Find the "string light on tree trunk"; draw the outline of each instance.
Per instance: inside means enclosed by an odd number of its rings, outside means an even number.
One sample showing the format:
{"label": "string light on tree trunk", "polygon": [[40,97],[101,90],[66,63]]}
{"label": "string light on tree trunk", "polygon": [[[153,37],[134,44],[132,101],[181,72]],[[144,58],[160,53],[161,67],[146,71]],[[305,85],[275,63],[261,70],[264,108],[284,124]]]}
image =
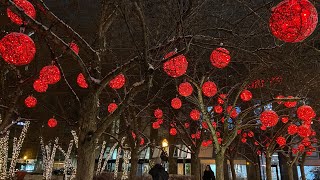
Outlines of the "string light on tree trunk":
{"label": "string light on tree trunk", "polygon": [[[36,11],[34,7],[29,1],[25,0],[13,0],[13,1],[16,5],[18,7],[23,10],[25,14],[26,14],[33,19],[37,18],[36,17]],[[12,12],[10,8],[7,8],[7,15],[12,22],[19,25],[26,24],[27,24],[27,22],[22,20],[22,18],[18,15],[13,12]]]}
{"label": "string light on tree trunk", "polygon": [[272,14],[270,18],[269,23],[270,28],[273,35],[283,41],[293,43],[302,41],[311,35],[315,29],[317,25],[318,21],[318,14],[316,8],[307,0],[284,0],[272,9]]}
{"label": "string light on tree trunk", "polygon": [[2,56],[3,60],[10,64],[17,66],[20,66],[29,64],[34,58],[35,57],[36,49],[34,41],[28,36],[22,33],[19,33],[13,32],[3,37],[0,41],[0,55]]}

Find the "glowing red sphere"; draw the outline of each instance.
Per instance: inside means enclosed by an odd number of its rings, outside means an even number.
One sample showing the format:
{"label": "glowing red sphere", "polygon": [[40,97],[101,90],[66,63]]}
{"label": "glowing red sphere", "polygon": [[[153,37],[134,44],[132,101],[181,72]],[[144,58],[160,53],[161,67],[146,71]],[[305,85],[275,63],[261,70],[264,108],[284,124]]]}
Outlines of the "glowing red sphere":
{"label": "glowing red sphere", "polygon": [[283,123],[287,123],[289,121],[289,117],[285,116],[286,117],[282,117],[281,120]]}
{"label": "glowing red sphere", "polygon": [[303,121],[310,121],[314,118],[315,118],[316,115],[312,107],[311,107],[307,105],[302,105],[304,106],[300,106],[297,110],[297,114],[298,118],[302,120]]}
{"label": "glowing red sphere", "polygon": [[3,37],[0,41],[0,54],[4,60],[5,61],[10,64],[18,66],[26,65],[30,63],[34,58],[35,57],[36,49],[34,41],[28,36],[22,33],[18,33],[14,32]]}
{"label": "glowing red sphere", "polygon": [[[29,1],[25,0],[13,0],[13,1],[16,5],[17,6],[23,10],[25,14],[26,14],[32,18],[33,19],[37,18],[36,17],[36,11],[34,7]],[[28,23],[23,21],[20,16],[11,11],[8,7],[7,9],[7,15],[12,22],[19,25],[26,24]]]}
{"label": "glowing red sphere", "polygon": [[[296,106],[297,104],[297,102],[295,101],[286,101],[288,102],[284,102],[284,106],[286,106],[288,108],[292,108]],[[293,96],[289,96],[286,98],[290,99],[295,98]]]}
{"label": "glowing red sphere", "polygon": [[177,132],[176,128],[171,128],[169,132],[170,134],[170,135],[174,136],[178,133]]}
{"label": "glowing red sphere", "polygon": [[78,83],[79,87],[84,88],[88,88],[88,85],[84,76],[81,72],[77,77],[77,85]]}
{"label": "glowing red sphere", "polygon": [[281,147],[285,145],[286,143],[286,139],[284,137],[280,136],[278,137],[277,137],[276,141],[279,146]]}
{"label": "glowing red sphere", "polygon": [[228,106],[227,108],[227,112],[230,116],[232,118],[236,118],[238,115],[237,111],[236,110],[236,109],[231,106]]}
{"label": "glowing red sphere", "polygon": [[298,129],[298,127],[296,125],[292,124],[288,126],[288,130],[287,131],[289,135],[293,135],[297,133]]}
{"label": "glowing red sphere", "polygon": [[33,86],[34,90],[41,93],[46,92],[48,88],[48,84],[45,82],[39,79],[38,79],[34,81]]}
{"label": "glowing red sphere", "polygon": [[247,133],[243,133],[242,136],[243,137],[245,138],[249,135]]}
{"label": "glowing red sphere", "polygon": [[212,96],[216,95],[217,91],[217,87],[215,83],[211,81],[206,81],[208,82],[203,83],[202,87],[202,91],[205,96],[210,97],[214,97]]}
{"label": "glowing red sphere", "polygon": [[[282,95],[278,95],[275,99],[281,99],[286,98]],[[281,101],[277,101],[278,104],[282,104],[284,102]]]}
{"label": "glowing red sphere", "polygon": [[250,101],[252,98],[252,93],[248,90],[243,90],[240,95],[240,98],[244,101]]}
{"label": "glowing red sphere", "polygon": [[119,89],[123,87],[126,81],[125,76],[122,74],[117,75],[114,79],[113,79],[109,82],[109,86],[113,89]]}
{"label": "glowing red sphere", "polygon": [[218,114],[220,114],[224,111],[223,110],[222,106],[218,105],[217,105],[215,106],[214,107],[214,112]]}
{"label": "glowing red sphere", "polygon": [[[175,78],[178,77],[179,77],[186,73],[188,66],[188,62],[185,56],[182,54],[170,59],[163,64],[163,68],[166,73],[170,76]],[[176,54],[177,53],[173,51],[173,52],[168,53],[165,57],[166,59],[171,57],[172,56]]]}
{"label": "glowing red sphere", "polygon": [[253,137],[254,135],[255,134],[251,131],[249,131],[248,134],[249,137]]}
{"label": "glowing red sphere", "polygon": [[154,110],[154,116],[159,119],[160,118],[164,117],[163,116],[163,111],[160,109],[158,108]]}
{"label": "glowing red sphere", "polygon": [[163,124],[163,122],[164,120],[160,118],[161,119],[157,119],[156,123],[157,121],[159,125]]}
{"label": "glowing red sphere", "polygon": [[54,84],[58,82],[61,78],[60,71],[58,67],[54,65],[48,65],[50,66],[46,66],[41,69],[39,79],[40,79],[48,84]]}
{"label": "glowing red sphere", "polygon": [[259,128],[264,131],[268,128],[264,125],[263,125]]}
{"label": "glowing red sphere", "polygon": [[180,109],[182,105],[182,101],[178,98],[174,98],[171,100],[171,104],[172,108],[176,109]]}
{"label": "glowing red sphere", "polygon": [[190,126],[190,124],[186,122],[187,123],[184,123],[185,128],[189,128]]}
{"label": "glowing red sphere", "polygon": [[160,125],[157,121],[152,123],[152,128],[155,129],[159,129],[160,127]]}
{"label": "glowing red sphere", "polygon": [[247,139],[245,138],[241,138],[241,142],[244,143],[248,142],[247,141]]}
{"label": "glowing red sphere", "polygon": [[73,42],[72,41],[69,45],[69,46],[74,52],[74,53],[78,54],[80,49],[79,48],[77,44]]}
{"label": "glowing red sphere", "polygon": [[50,118],[48,121],[48,125],[50,128],[54,128],[57,124],[57,120],[53,118]]}
{"label": "glowing red sphere", "polygon": [[144,145],[145,142],[144,138],[140,137],[140,143],[138,144],[143,145]]}
{"label": "glowing red sphere", "polygon": [[190,112],[190,116],[192,120],[196,121],[200,119],[200,112],[198,110],[194,109]]}
{"label": "glowing red sphere", "polygon": [[230,62],[231,58],[230,56],[230,52],[227,49],[223,48],[219,47],[221,48],[218,48],[212,51],[210,58],[211,64],[215,67],[219,68],[223,68],[227,66]]}
{"label": "glowing red sphere", "polygon": [[277,113],[271,110],[265,110],[267,111],[263,111],[260,115],[260,119],[262,124],[263,125],[267,127],[270,127],[275,126],[278,122],[279,117],[278,117]]}
{"label": "glowing red sphere", "polygon": [[108,106],[108,111],[109,113],[113,113],[118,107],[119,106],[115,103],[110,103]]}
{"label": "glowing red sphere", "polygon": [[26,107],[31,108],[35,107],[37,103],[37,99],[33,96],[31,96],[33,95],[29,96],[25,99],[24,104],[25,102]]}
{"label": "glowing red sphere", "polygon": [[201,122],[202,128],[207,129],[209,128],[207,122],[203,121],[202,124]]}
{"label": "glowing red sphere", "polygon": [[178,88],[178,91],[180,95],[186,97],[191,95],[193,91],[193,89],[192,85],[188,82],[183,82],[185,83],[181,83]]}
{"label": "glowing red sphere", "polygon": [[306,138],[304,137],[309,137],[310,136],[312,132],[310,126],[304,125],[302,125],[298,127],[298,135],[301,137]]}
{"label": "glowing red sphere", "polygon": [[220,94],[217,100],[218,103],[220,104],[224,104],[225,99],[226,101],[227,95],[225,94]]}
{"label": "glowing red sphere", "polygon": [[274,36],[283,41],[292,43],[296,42],[300,42],[302,41],[312,34],[315,29],[317,25],[318,20],[318,16],[316,8],[307,0],[287,0],[280,2],[277,6],[272,9],[272,14],[269,21],[270,30]]}

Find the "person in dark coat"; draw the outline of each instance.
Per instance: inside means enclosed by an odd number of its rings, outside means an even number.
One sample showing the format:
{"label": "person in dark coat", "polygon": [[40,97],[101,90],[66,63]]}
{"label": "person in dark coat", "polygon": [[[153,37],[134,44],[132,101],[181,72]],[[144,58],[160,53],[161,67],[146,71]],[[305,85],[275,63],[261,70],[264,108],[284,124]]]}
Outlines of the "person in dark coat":
{"label": "person in dark coat", "polygon": [[161,164],[161,159],[159,158],[158,157],[155,161],[155,165],[150,169],[149,173],[152,177],[153,180],[167,180],[169,179],[169,175],[168,174],[165,170],[163,166]]}
{"label": "person in dark coat", "polygon": [[203,178],[201,179],[206,180],[215,180],[215,176],[213,171],[212,171],[210,166],[208,165],[207,165],[203,175]]}

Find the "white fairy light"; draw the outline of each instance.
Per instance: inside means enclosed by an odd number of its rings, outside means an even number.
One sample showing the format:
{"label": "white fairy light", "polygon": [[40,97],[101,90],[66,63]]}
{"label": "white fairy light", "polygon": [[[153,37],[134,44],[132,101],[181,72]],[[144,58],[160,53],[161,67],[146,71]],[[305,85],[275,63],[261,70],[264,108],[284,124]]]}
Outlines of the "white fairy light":
{"label": "white fairy light", "polygon": [[105,170],[107,163],[111,157],[115,149],[118,144],[118,142],[116,142],[112,147],[109,152],[109,153],[104,161],[103,165],[99,173],[100,174]]}
{"label": "white fairy light", "polygon": [[[71,160],[70,156],[73,146],[74,142],[72,139],[69,144],[67,152],[64,151],[61,146],[59,146],[58,144],[57,149],[61,151],[65,157],[64,164],[64,168],[65,180],[69,179],[68,178],[67,174],[69,169],[72,169],[70,170],[74,171],[74,168],[71,162]],[[71,176],[70,179],[72,179],[71,177],[73,176]]]}
{"label": "white fairy light", "polygon": [[[116,159],[115,166],[114,175],[114,179],[116,179],[118,174],[119,160],[120,160],[121,152],[122,149],[121,146],[119,146]],[[121,145],[123,145],[125,138],[124,136],[121,141]]]}
{"label": "white fairy light", "polygon": [[[121,179],[121,180],[125,180],[128,179],[128,173],[129,165],[130,151],[128,150],[124,150],[123,161],[123,173]],[[126,146],[127,148],[127,143]]]}
{"label": "white fairy light", "polygon": [[96,175],[100,174],[102,160],[104,155],[105,149],[106,141],[103,141],[103,144],[102,144],[99,157],[98,164],[96,172]]}
{"label": "white fairy light", "polygon": [[7,178],[7,170],[8,154],[8,147],[9,135],[9,131],[7,131],[5,136],[1,138],[0,139],[0,179],[3,180]]}
{"label": "white fairy light", "polygon": [[75,146],[76,144],[76,148],[78,148],[78,137],[75,131],[73,130],[72,129],[71,134],[73,135]]}
{"label": "white fairy light", "polygon": [[49,145],[44,146],[43,140],[41,137],[41,150],[42,148],[44,170],[43,175],[44,179],[48,180],[51,179],[52,174],[52,170],[54,161],[55,154],[58,147],[58,138],[56,138],[54,144],[51,152],[51,143],[47,144]]}
{"label": "white fairy light", "polygon": [[28,130],[30,123],[30,121],[26,121],[18,140],[16,139],[18,138],[14,137],[13,145],[13,149],[11,162],[9,170],[9,179],[12,179],[15,175],[15,168],[17,161],[17,159],[20,153],[21,148],[25,138],[25,136]]}

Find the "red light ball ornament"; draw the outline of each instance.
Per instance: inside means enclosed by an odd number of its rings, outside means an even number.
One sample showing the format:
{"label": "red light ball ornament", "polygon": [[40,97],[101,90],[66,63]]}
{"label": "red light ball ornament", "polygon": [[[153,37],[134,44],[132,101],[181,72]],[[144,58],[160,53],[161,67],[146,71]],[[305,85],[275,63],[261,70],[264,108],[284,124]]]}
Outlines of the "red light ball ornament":
{"label": "red light ball ornament", "polygon": [[301,137],[306,138],[304,137],[309,137],[311,134],[312,133],[310,127],[305,125],[302,125],[298,127],[298,135]]}
{"label": "red light ball ornament", "polygon": [[169,134],[170,132],[170,135],[174,136],[178,133],[177,132],[176,128],[171,128]]}
{"label": "red light ball ornament", "polygon": [[212,96],[216,95],[217,91],[217,87],[215,83],[211,81],[209,81],[205,82],[202,86],[202,90],[204,95],[208,97],[214,97]]}
{"label": "red light ball ornament", "polygon": [[239,115],[238,114],[236,110],[236,109],[231,106],[228,106],[227,109],[228,114],[230,114],[230,117],[234,119],[235,118]]}
{"label": "red light ball ornament", "polygon": [[[284,102],[284,106],[286,106],[288,108],[292,108],[296,106],[297,104],[297,102],[295,101],[286,101],[288,102]],[[288,99],[295,98],[293,96],[289,96],[287,97]]]}
{"label": "red light ball ornament", "polygon": [[226,101],[227,95],[225,94],[220,94],[217,100],[218,103],[220,104],[224,104],[225,99]]}
{"label": "red light ball ornament", "polygon": [[[31,17],[33,19],[37,18],[36,17],[36,11],[34,7],[29,1],[25,0],[14,0],[13,2],[20,8],[24,11],[24,13]],[[28,23],[23,21],[20,16],[11,11],[8,7],[7,9],[7,15],[12,22],[19,25],[26,24]]]}
{"label": "red light ball ornament", "polygon": [[50,66],[46,66],[41,69],[39,78],[44,82],[46,82],[48,84],[54,84],[58,82],[61,78],[60,71],[58,67],[54,65],[48,65]]}
{"label": "red light ball ornament", "polygon": [[115,103],[110,103],[108,106],[108,111],[109,113],[113,113],[118,107],[119,106]]}
{"label": "red light ball ornament", "polygon": [[270,127],[275,126],[278,122],[279,117],[278,117],[277,113],[271,110],[267,110],[265,111],[260,114],[260,118],[262,125],[267,126],[265,127]]}
{"label": "red light ball ornament", "polygon": [[218,114],[220,114],[224,111],[223,110],[222,106],[218,105],[216,106],[214,106],[214,112]]}
{"label": "red light ball ornament", "polygon": [[157,122],[153,122],[152,124],[152,128],[155,129],[159,129],[160,128],[160,124]]}
{"label": "red light ball ornament", "polygon": [[33,86],[34,90],[40,93],[46,92],[46,91],[48,88],[48,84],[45,82],[39,79],[38,78],[35,82],[34,80]]}
{"label": "red light ball ornament", "polygon": [[289,117],[285,116],[286,117],[282,117],[281,120],[283,123],[287,123],[289,121]]}
{"label": "red light ball ornament", "polygon": [[[166,73],[170,76],[175,78],[178,77],[179,77],[186,73],[188,66],[188,62],[185,56],[182,54],[170,59],[163,64],[163,68]],[[165,54],[165,59],[170,58],[170,57],[175,55],[177,53],[173,51],[174,52],[171,52],[166,55]]]}
{"label": "red light ball ornament", "polygon": [[163,111],[162,110],[158,108],[159,109],[154,110],[154,116],[159,119],[163,117]]}
{"label": "red light ball ornament", "polygon": [[248,90],[243,90],[240,95],[240,99],[241,97],[242,101],[246,101],[244,102],[249,101],[252,99],[252,93]]}
{"label": "red light ball ornament", "polygon": [[[275,99],[281,99],[286,98],[282,95],[278,95]],[[277,101],[278,104],[282,104],[284,102],[281,101]]]}
{"label": "red light ball ornament", "polygon": [[286,139],[284,137],[280,136],[278,137],[277,137],[276,141],[279,146],[281,147],[285,145],[286,143]]}
{"label": "red light ball ornament", "polygon": [[186,122],[187,123],[184,123],[185,128],[189,128],[190,126],[190,124]]}
{"label": "red light ball ornament", "polygon": [[251,131],[249,131],[248,134],[248,136],[252,138],[254,135],[255,134]]}
{"label": "red light ball ornament", "polygon": [[4,60],[8,63],[16,66],[20,66],[29,64],[34,58],[36,51],[36,49],[34,41],[28,36],[22,33],[18,33],[14,32],[3,37],[0,42],[0,54]]}
{"label": "red light ball ornament", "polygon": [[145,141],[144,138],[141,137],[140,140],[140,145],[144,145]]}
{"label": "red light ball ornament", "polygon": [[316,115],[312,107],[305,105],[301,106],[297,109],[297,114],[298,118],[302,120],[303,121],[310,121],[314,118],[315,118]]}
{"label": "red light ball ornament", "polygon": [[270,30],[274,36],[283,41],[293,43],[302,41],[311,35],[315,29],[317,25],[318,20],[318,16],[316,8],[307,0],[284,0],[272,9],[272,14],[269,21]]}
{"label": "red light ball ornament", "polygon": [[77,85],[78,83],[79,87],[84,88],[88,88],[88,85],[84,76],[81,72],[77,77]]}
{"label": "red light ball ornament", "polygon": [[174,98],[171,100],[171,104],[172,108],[176,109],[180,109],[182,105],[182,101],[178,98]]}
{"label": "red light ball ornament", "polygon": [[113,89],[119,89],[123,87],[126,81],[125,78],[126,77],[122,74],[120,74],[117,76],[109,82],[109,86]]}
{"label": "red light ball ornament", "polygon": [[198,110],[194,109],[190,112],[190,116],[192,120],[196,121],[200,119],[200,112]]}
{"label": "red light ball ornament", "polygon": [[78,54],[80,49],[79,48],[77,44],[73,42],[72,41],[69,45],[69,47],[73,50],[75,54]]}
{"label": "red light ball ornament", "polygon": [[163,119],[159,118],[161,119],[157,119],[157,123],[160,125],[163,124]]}
{"label": "red light ball ornament", "polygon": [[52,118],[48,120],[48,125],[50,128],[54,128],[57,124],[57,120],[53,118]]}
{"label": "red light ball ornament", "polygon": [[230,56],[230,52],[227,49],[223,48],[219,47],[221,48],[218,48],[212,51],[210,58],[211,64],[215,67],[219,68],[223,68],[227,66],[230,62],[231,58]]}
{"label": "red light ball ornament", "polygon": [[31,108],[35,107],[37,103],[37,99],[33,96],[29,96],[25,99],[24,103],[25,102],[26,107]]}
{"label": "red light ball ornament", "polygon": [[243,138],[241,139],[242,143],[246,143],[247,141],[247,139],[245,138]]}
{"label": "red light ball ornament", "polygon": [[181,83],[178,88],[178,91],[180,95],[186,97],[191,95],[193,91],[193,89],[192,85],[188,82],[183,82],[185,83]]}
{"label": "red light ball ornament", "polygon": [[296,125],[292,124],[288,126],[288,133],[289,135],[293,135],[297,133],[298,129],[298,127]]}

